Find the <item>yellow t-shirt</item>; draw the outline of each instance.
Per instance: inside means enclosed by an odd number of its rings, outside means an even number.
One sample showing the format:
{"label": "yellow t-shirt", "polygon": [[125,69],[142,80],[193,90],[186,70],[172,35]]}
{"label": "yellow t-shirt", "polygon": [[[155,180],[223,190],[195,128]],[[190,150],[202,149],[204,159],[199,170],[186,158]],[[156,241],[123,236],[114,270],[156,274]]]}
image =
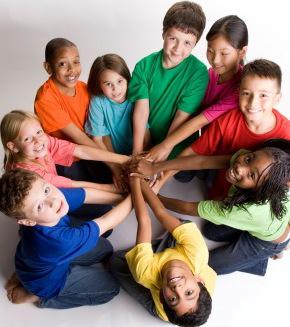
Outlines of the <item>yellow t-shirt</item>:
{"label": "yellow t-shirt", "polygon": [[126,254],[126,257],[129,268],[134,278],[137,282],[150,290],[154,301],[157,313],[161,319],[168,321],[168,319],[159,298],[159,295],[162,284],[161,272],[164,265],[169,261],[177,259],[186,262],[194,275],[199,275],[204,281],[207,289],[211,296],[215,287],[216,273],[208,265],[208,250],[205,241],[195,223],[186,223],[177,227],[172,234],[177,242],[176,246],[173,248],[169,248],[159,253],[153,253],[151,243],[141,243],[136,246]]}

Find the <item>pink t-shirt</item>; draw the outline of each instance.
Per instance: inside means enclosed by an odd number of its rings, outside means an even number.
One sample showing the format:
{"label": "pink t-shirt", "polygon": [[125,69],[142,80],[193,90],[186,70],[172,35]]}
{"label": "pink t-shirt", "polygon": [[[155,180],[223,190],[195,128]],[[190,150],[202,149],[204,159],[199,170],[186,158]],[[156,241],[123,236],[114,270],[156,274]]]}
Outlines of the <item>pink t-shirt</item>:
{"label": "pink t-shirt", "polygon": [[73,154],[76,146],[76,144],[63,140],[52,137],[47,134],[48,140],[48,150],[47,154],[44,158],[40,158],[28,163],[26,162],[19,162],[13,165],[12,165],[11,169],[20,168],[28,170],[33,171],[40,175],[43,179],[57,187],[63,187],[67,188],[72,187],[72,180],[68,178],[61,176],[57,175],[55,164],[66,166],[71,166],[74,160]]}
{"label": "pink t-shirt", "polygon": [[203,114],[209,122],[211,122],[227,111],[238,107],[239,89],[241,77],[242,67],[241,65],[238,71],[230,80],[223,83],[218,84],[218,80],[219,76],[211,67],[209,70],[209,82],[204,99],[203,99],[201,107],[203,111]]}

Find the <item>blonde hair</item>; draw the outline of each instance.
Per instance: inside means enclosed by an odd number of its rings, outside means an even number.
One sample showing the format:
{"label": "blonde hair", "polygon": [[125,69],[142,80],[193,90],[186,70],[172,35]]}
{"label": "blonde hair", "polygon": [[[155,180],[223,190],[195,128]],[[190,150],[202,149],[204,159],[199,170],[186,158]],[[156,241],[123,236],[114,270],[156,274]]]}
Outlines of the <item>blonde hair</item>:
{"label": "blonde hair", "polygon": [[1,138],[4,149],[5,154],[4,161],[4,169],[8,169],[14,163],[16,163],[24,159],[21,152],[15,153],[8,148],[7,145],[8,142],[13,142],[18,136],[21,128],[24,122],[29,119],[34,119],[40,123],[38,118],[34,113],[20,110],[14,110],[4,116],[1,122],[0,128],[1,134]]}

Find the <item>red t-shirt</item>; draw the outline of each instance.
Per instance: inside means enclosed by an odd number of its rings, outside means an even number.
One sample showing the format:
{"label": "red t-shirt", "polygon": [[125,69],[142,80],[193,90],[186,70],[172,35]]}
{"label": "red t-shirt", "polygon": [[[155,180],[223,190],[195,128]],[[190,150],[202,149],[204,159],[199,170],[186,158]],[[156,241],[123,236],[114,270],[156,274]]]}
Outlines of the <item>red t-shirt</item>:
{"label": "red t-shirt", "polygon": [[[290,123],[288,119],[273,108],[273,112],[276,118],[276,125],[274,129],[264,134],[256,134],[249,130],[241,110],[235,109],[226,113],[211,123],[201,137],[192,144],[192,150],[199,155],[215,155],[232,154],[242,148],[251,150],[264,141],[275,138],[281,138],[290,140]],[[221,171],[218,175],[209,198],[220,199],[226,197],[229,186],[225,179],[225,171]]]}

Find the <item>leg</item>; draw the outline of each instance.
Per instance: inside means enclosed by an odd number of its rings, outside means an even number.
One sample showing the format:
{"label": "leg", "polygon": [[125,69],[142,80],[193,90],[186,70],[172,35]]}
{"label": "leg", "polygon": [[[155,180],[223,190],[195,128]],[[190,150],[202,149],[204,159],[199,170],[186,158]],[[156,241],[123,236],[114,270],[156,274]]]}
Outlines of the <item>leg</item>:
{"label": "leg", "polygon": [[263,276],[265,275],[267,267],[268,258],[274,254],[278,253],[287,246],[287,242],[276,244],[271,242],[263,241],[252,236],[247,232],[242,232],[237,240],[211,251],[209,255],[209,265],[219,274],[225,274],[237,271],[241,271],[258,275]]}
{"label": "leg", "polygon": [[71,265],[71,270],[67,277],[64,287],[58,295],[51,299],[41,299],[38,304],[39,307],[44,308],[51,308],[64,309],[87,305],[99,305],[108,302],[119,293],[119,284],[110,272],[100,263],[90,266]]}
{"label": "leg", "polygon": [[203,234],[207,239],[212,240],[218,242],[232,242],[238,239],[238,238],[242,232],[241,230],[238,230],[228,226],[224,225],[217,225],[210,222],[206,222],[203,228]]}
{"label": "leg", "polygon": [[110,267],[114,276],[118,279],[122,288],[140,304],[153,316],[158,316],[155,309],[155,305],[149,290],[136,282],[133,277],[130,271],[126,261],[125,256],[126,251],[117,251],[111,258],[110,263]]}

